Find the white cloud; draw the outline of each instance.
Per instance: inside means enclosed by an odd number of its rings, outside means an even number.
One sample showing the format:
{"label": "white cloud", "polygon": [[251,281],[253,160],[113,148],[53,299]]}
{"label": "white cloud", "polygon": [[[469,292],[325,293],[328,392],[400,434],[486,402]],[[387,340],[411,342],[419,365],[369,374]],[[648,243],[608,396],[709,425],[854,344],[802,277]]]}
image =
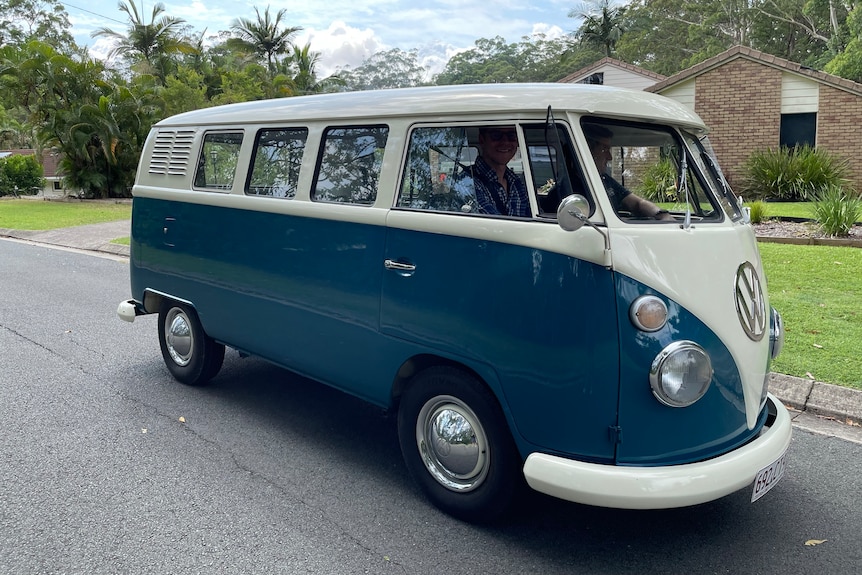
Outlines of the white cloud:
{"label": "white cloud", "polygon": [[325,30],[316,30],[312,28],[305,28],[295,40],[295,45],[302,46],[309,42],[312,51],[321,53],[318,71],[320,77],[325,77],[335,72],[337,68],[349,66],[353,68],[361,65],[363,61],[375,53],[389,48],[380,39],[371,28],[360,29],[351,26],[342,21],[332,21]]}

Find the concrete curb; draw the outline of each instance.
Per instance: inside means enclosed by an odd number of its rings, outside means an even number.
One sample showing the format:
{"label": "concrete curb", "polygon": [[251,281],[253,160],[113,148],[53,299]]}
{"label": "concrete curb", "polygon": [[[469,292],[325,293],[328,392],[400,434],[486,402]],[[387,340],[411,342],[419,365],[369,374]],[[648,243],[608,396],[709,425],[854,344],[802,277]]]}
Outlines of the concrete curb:
{"label": "concrete curb", "polygon": [[[111,254],[120,256],[129,257],[131,248],[127,245],[111,243],[111,239],[128,236],[128,232],[121,231],[104,233],[99,230],[102,223],[90,226],[82,226],[78,229],[74,228],[63,228],[56,230],[39,231],[27,230],[19,230],[0,228],[0,237],[4,237],[36,243]],[[116,224],[108,222],[108,226],[113,229]]]}
{"label": "concrete curb", "polygon": [[862,390],[858,390],[781,374],[771,373],[769,377],[769,390],[786,406],[795,410],[829,418],[833,418],[843,423],[856,426],[862,425]]}

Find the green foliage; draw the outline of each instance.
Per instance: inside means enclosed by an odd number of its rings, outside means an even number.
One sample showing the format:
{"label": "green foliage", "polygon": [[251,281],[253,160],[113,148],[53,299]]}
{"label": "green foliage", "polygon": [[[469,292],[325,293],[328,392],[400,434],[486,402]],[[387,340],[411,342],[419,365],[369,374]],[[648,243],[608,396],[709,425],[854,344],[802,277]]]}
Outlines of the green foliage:
{"label": "green foliage", "polygon": [[13,155],[5,158],[0,158],[0,196],[17,194],[18,195],[31,195],[37,193],[44,186],[43,170],[41,165],[34,155]]}
{"label": "green foliage", "polygon": [[165,114],[169,116],[188,111],[207,107],[211,105],[207,96],[207,87],[203,76],[194,70],[180,65],[176,76],[171,76],[166,79],[165,86],[159,95],[165,103]]}
{"label": "green foliage", "polygon": [[500,36],[490,39],[483,38],[476,41],[474,47],[453,56],[447,63],[443,71],[433,79],[436,85],[526,82],[554,82],[577,70],[602,58],[602,52],[597,48],[578,43],[571,37],[548,39],[542,36],[526,38],[519,42],[509,44]]}
{"label": "green foliage", "polygon": [[255,6],[256,19],[238,18],[231,24],[231,30],[237,35],[226,40],[228,47],[255,55],[258,59],[258,63],[265,64],[270,76],[274,76],[278,57],[285,53],[289,53],[292,48],[292,39],[303,28],[299,27],[285,27],[284,22],[287,15],[287,8],[280,9],[273,17],[270,13],[270,7],[266,6],[263,16]]}
{"label": "green foliage", "polygon": [[767,205],[765,201],[758,200],[745,205],[749,208],[750,220],[752,224],[758,224],[767,219]]}
{"label": "green foliage", "polygon": [[678,177],[677,168],[673,161],[669,158],[662,158],[659,162],[655,163],[645,170],[641,187],[639,189],[639,194],[650,201],[657,202],[670,202],[675,201]]}
{"label": "green foliage", "polygon": [[829,73],[858,82],[862,82],[862,5],[857,5],[848,16],[847,25],[850,31],[851,39],[844,50],[838,53],[825,65],[824,70]]}
{"label": "green foliage", "polygon": [[812,212],[825,234],[832,236],[847,236],[853,225],[862,218],[862,199],[855,195],[847,194],[840,186],[829,186],[817,194],[817,198],[812,205]]}
{"label": "green foliage", "polygon": [[589,0],[580,9],[576,9],[569,12],[569,17],[580,19],[582,22],[576,33],[576,37],[588,44],[601,48],[605,55],[609,57],[613,54],[615,48],[625,31],[625,15],[628,7],[620,5],[614,0]]}
{"label": "green foliage", "polygon": [[355,91],[410,87],[420,86],[427,83],[425,78],[427,70],[418,62],[418,50],[405,51],[394,47],[394,49],[376,53],[368,58],[357,68],[340,70],[338,76],[346,91]]}
{"label": "green foliage", "polygon": [[744,165],[745,175],[741,190],[741,196],[754,198],[784,201],[802,201],[816,197],[818,193],[832,186],[847,186],[848,162],[821,148],[803,147],[759,150],[752,153]]}
{"label": "green foliage", "polygon": [[99,28],[91,33],[91,37],[105,37],[115,41],[115,47],[108,53],[109,57],[120,56],[126,59],[137,73],[151,74],[158,78],[160,83],[164,84],[166,77],[175,70],[177,62],[171,55],[193,52],[195,48],[182,38],[179,31],[185,20],[165,15],[165,5],[158,1],[153,6],[149,22],[143,19],[134,0],[122,0],[118,8],[127,15],[129,26],[125,34],[114,31],[107,27]]}

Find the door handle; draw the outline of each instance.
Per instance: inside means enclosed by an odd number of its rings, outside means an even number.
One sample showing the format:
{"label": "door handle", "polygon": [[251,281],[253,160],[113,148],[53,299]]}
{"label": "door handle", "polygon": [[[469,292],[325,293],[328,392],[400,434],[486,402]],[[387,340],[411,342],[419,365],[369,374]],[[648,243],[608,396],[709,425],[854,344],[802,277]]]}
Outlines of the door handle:
{"label": "door handle", "polygon": [[412,264],[395,261],[396,260],[386,259],[384,262],[384,266],[386,269],[398,271],[403,272],[412,272],[416,270],[416,266]]}

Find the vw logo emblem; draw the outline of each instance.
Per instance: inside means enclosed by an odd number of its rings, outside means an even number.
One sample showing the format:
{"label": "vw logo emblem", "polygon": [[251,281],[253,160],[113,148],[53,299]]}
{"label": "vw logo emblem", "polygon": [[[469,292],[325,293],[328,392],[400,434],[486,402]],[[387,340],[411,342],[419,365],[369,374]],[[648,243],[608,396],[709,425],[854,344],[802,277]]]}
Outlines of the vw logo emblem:
{"label": "vw logo emblem", "polygon": [[754,341],[760,341],[763,337],[766,330],[766,310],[764,294],[757,272],[750,262],[745,262],[739,266],[736,276],[735,287],[735,300],[738,317],[741,325],[747,336]]}

